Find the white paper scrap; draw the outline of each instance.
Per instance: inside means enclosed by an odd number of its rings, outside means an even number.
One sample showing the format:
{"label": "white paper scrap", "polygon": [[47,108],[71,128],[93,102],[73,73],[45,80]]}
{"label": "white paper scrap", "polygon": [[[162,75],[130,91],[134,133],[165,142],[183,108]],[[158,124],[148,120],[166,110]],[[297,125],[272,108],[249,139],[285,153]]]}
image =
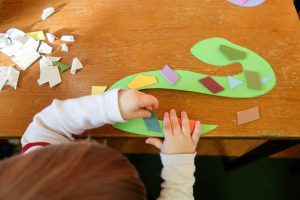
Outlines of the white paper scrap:
{"label": "white paper scrap", "polygon": [[9,42],[8,44],[8,39],[4,37],[0,37],[0,49],[5,48],[7,45],[8,47]]}
{"label": "white paper scrap", "polygon": [[36,51],[38,50],[36,49],[40,46],[39,45],[40,42],[31,37],[28,37],[28,38],[22,48],[22,49],[26,49]]}
{"label": "white paper scrap", "polygon": [[49,7],[45,9],[44,9],[42,14],[41,17],[42,20],[45,20],[56,11],[55,10],[53,7]]}
{"label": "white paper scrap", "polygon": [[42,61],[48,66],[53,66],[53,64],[51,60],[46,56],[43,55],[42,57]]}
{"label": "white paper scrap", "polygon": [[8,71],[7,67],[0,67],[0,90],[2,90],[8,80]]}
{"label": "white paper scrap", "polygon": [[61,51],[66,52],[68,52],[68,46],[64,43],[62,43],[61,46]]}
{"label": "white paper scrap", "polygon": [[1,91],[4,86],[5,85],[9,85],[15,89],[16,91],[20,72],[14,68],[10,66],[6,66],[4,67],[0,67],[0,89]]}
{"label": "white paper scrap", "polygon": [[47,58],[51,61],[53,62],[58,61],[62,60],[61,59],[61,57],[47,56],[45,57]]}
{"label": "white paper scrap", "polygon": [[61,38],[62,41],[67,42],[75,42],[74,36],[72,35],[63,35]]}
{"label": "white paper scrap", "polygon": [[61,79],[59,71],[57,66],[53,66],[55,67],[51,67],[47,68],[47,75],[50,87],[52,87],[60,83],[61,81]]}
{"label": "white paper scrap", "polygon": [[14,38],[19,35],[24,36],[25,36],[25,33],[22,31],[18,29],[14,28],[10,28],[10,29],[6,31],[7,36],[13,39]]}
{"label": "white paper scrap", "polygon": [[77,57],[76,57],[72,60],[72,64],[70,72],[72,75],[76,75],[75,74],[78,69],[82,69],[83,67],[82,63],[81,63]]}
{"label": "white paper scrap", "polygon": [[55,36],[54,35],[50,33],[46,33],[46,36],[49,42],[52,43],[55,41]]}
{"label": "white paper scrap", "polygon": [[5,85],[7,81],[7,76],[1,76],[0,74],[0,90],[2,90]]}
{"label": "white paper scrap", "polygon": [[22,44],[18,43],[14,43],[14,44],[9,45],[4,48],[1,49],[1,52],[10,57],[14,55],[15,52],[22,48]]}
{"label": "white paper scrap", "polygon": [[13,44],[18,43],[19,43],[23,46],[25,43],[27,39],[27,37],[26,36],[18,35],[16,36],[12,39],[11,39]]}
{"label": "white paper scrap", "polygon": [[18,79],[19,81],[19,76],[20,72],[14,68],[13,67],[9,67],[8,72],[8,82],[6,84],[11,86],[12,87],[16,90],[17,89]]}
{"label": "white paper scrap", "polygon": [[0,37],[3,37],[8,38],[8,35],[5,33],[0,33]]}
{"label": "white paper scrap", "polygon": [[13,57],[12,60],[23,70],[25,70],[30,66],[37,60],[39,59],[41,55],[38,53],[34,51],[27,50],[26,52],[24,49],[24,53],[20,55]]}
{"label": "white paper scrap", "polygon": [[39,60],[40,70],[40,77],[37,81],[39,85],[40,85],[44,84],[48,82],[48,78],[47,71],[49,67],[53,67],[53,64],[52,63],[47,57],[43,56],[42,55],[42,59]]}
{"label": "white paper scrap", "polygon": [[53,48],[46,43],[45,42],[41,42],[40,47],[39,45],[38,51],[39,53],[43,53],[48,54],[52,52]]}

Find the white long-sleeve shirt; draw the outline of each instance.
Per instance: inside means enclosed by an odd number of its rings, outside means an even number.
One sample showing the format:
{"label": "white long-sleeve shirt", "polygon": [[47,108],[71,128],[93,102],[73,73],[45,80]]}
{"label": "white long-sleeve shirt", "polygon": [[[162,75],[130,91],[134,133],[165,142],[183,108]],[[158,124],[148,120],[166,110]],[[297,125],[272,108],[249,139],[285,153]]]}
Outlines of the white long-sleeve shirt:
{"label": "white long-sleeve shirt", "polygon": [[[96,128],[108,124],[112,124],[116,122],[124,122],[119,108],[118,97],[119,89],[115,89],[100,95],[87,96],[63,101],[54,100],[52,104],[34,116],[33,120],[28,127],[21,139],[23,153],[27,153],[36,149],[41,148],[45,145],[67,143],[74,141],[73,135],[80,135],[86,130]],[[160,154],[163,166],[161,177],[165,180],[162,184],[162,190],[160,194],[159,200],[169,200],[173,199],[188,200],[193,199],[193,185],[195,181],[194,174],[195,170],[194,159],[196,154],[180,154],[172,155]]]}

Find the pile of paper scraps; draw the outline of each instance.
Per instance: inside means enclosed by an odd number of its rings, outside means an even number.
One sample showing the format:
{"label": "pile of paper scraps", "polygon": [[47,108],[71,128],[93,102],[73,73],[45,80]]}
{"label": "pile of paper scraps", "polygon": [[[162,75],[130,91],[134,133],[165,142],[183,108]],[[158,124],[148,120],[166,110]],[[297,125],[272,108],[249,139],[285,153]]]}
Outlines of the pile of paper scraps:
{"label": "pile of paper scraps", "polygon": [[[46,36],[43,31],[28,32],[26,33],[21,30],[15,28],[11,28],[4,33],[0,33],[0,52],[11,58],[11,59],[21,70],[25,70],[31,66],[34,63],[39,60],[40,70],[40,77],[37,81],[39,85],[47,83],[52,87],[60,83],[61,83],[61,76],[60,72],[62,73],[71,68],[70,73],[74,75],[78,69],[82,69],[83,65],[77,57],[74,56],[71,67],[61,62],[60,63],[61,57],[48,56],[52,53],[54,47],[51,46],[58,38],[51,33],[46,33]],[[12,87],[16,90],[20,72],[12,66],[0,66],[0,89],[1,91],[6,84]],[[60,45],[60,50],[64,52],[68,52],[68,45],[64,42],[75,42],[74,35],[62,35],[60,39],[62,43]],[[40,19],[45,20],[55,12],[54,8],[51,7],[44,9]],[[47,39],[49,43],[46,43],[46,37]]]}

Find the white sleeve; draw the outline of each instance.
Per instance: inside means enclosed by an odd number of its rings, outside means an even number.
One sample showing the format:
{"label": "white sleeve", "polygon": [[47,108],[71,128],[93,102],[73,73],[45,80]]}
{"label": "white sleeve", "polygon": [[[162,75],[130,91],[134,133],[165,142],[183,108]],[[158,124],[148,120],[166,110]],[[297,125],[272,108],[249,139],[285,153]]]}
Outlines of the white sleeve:
{"label": "white sleeve", "polygon": [[70,99],[64,101],[54,100],[52,104],[34,116],[33,120],[25,132],[21,139],[22,147],[28,144],[41,142],[44,143],[56,144],[74,141],[73,135],[81,135],[85,130],[99,127],[105,124],[111,124],[117,122],[125,122],[121,115],[119,107],[118,98],[119,89],[115,89],[99,95],[87,96],[78,98]]}
{"label": "white sleeve", "polygon": [[193,187],[195,180],[194,174],[195,172],[195,168],[194,159],[197,153],[191,154],[181,154],[167,155],[161,153],[160,156],[162,161],[163,167],[162,171],[161,176],[164,181],[161,186],[162,188],[158,200],[174,200],[172,199],[189,200],[194,199],[193,192]]}

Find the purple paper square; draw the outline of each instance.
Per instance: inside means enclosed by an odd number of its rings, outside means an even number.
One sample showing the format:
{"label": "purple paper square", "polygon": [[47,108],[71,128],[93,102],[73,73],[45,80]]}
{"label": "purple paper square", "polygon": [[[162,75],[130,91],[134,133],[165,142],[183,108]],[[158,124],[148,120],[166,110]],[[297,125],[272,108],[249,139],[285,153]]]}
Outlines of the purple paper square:
{"label": "purple paper square", "polygon": [[167,64],[161,71],[161,74],[167,79],[169,83],[174,85],[178,81],[179,77],[175,71],[171,69]]}

